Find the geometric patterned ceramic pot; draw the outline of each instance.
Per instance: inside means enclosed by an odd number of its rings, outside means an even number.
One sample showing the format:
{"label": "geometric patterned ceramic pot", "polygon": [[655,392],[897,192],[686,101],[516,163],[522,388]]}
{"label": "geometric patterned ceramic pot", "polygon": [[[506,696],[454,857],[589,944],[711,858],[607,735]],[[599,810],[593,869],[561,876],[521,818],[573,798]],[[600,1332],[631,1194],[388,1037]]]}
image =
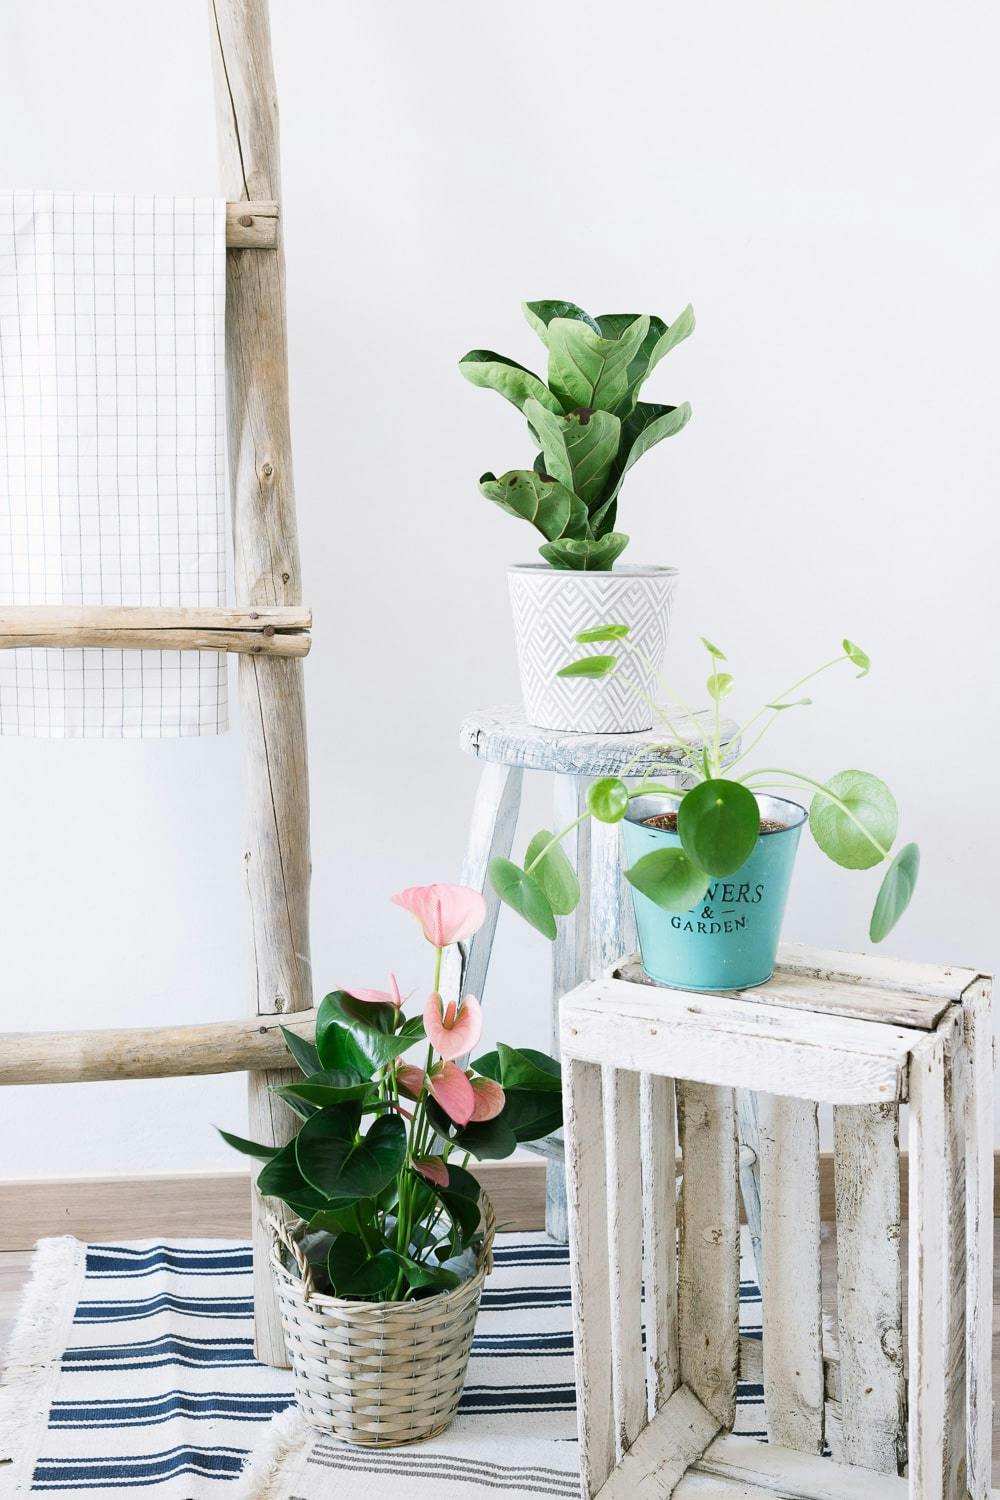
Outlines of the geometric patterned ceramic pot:
{"label": "geometric patterned ceramic pot", "polygon": [[[677,569],[621,565],[609,572],[558,570],[543,564],[511,565],[508,577],[523,698],[528,723],[538,728],[590,734],[643,732],[653,726],[657,674],[664,656]],[[559,669],[582,655],[614,654],[619,660],[616,669],[605,678],[558,678]],[[629,625],[628,643],[577,644],[575,636],[583,630],[608,623]]]}

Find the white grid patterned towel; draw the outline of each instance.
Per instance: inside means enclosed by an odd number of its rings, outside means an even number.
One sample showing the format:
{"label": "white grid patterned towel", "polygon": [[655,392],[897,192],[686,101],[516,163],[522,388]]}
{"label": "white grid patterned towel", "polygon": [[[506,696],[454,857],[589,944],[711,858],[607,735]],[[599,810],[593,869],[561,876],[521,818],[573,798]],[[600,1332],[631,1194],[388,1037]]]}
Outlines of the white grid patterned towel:
{"label": "white grid patterned towel", "polygon": [[[0,605],[219,605],[226,601],[224,415],[225,208],[223,200],[108,194],[0,192]],[[215,653],[22,648],[0,652],[0,734],[52,737],[151,737],[216,733],[227,728],[226,657]]]}

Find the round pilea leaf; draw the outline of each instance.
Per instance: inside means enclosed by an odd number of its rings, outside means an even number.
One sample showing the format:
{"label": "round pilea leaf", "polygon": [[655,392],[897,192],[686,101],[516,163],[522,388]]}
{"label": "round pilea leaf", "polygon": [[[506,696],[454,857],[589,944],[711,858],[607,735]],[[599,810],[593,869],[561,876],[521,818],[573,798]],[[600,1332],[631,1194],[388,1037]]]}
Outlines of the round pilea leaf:
{"label": "round pilea leaf", "polygon": [[724,877],[735,873],[747,860],[755,847],[760,831],[760,816],[756,798],[742,783],[720,778],[713,778],[702,782],[687,793],[679,807],[677,828],[683,848],[693,861],[711,876]]}
{"label": "round pilea leaf", "polygon": [[858,646],[848,639],[844,639],[842,645],[845,653],[848,657],[859,669],[859,676],[867,675],[871,665],[869,656]]}
{"label": "round pilea leaf", "polygon": [[877,897],[870,924],[870,939],[876,943],[881,942],[890,932],[908,907],[916,885],[920,862],[919,847],[914,843],[909,843],[898,852],[885,875]]}
{"label": "round pilea leaf", "polygon": [[625,871],[626,878],[634,888],[664,910],[677,913],[688,912],[700,902],[708,888],[708,876],[690,858],[683,849],[675,847],[655,849],[643,856],[631,867]]}
{"label": "round pilea leaf", "polygon": [[580,898],[580,885],[572,864],[561,847],[553,841],[553,834],[543,829],[532,838],[525,853],[525,867],[531,866],[542,851],[546,850],[532,870],[532,877],[541,888],[555,914],[565,916],[575,910]]}
{"label": "round pilea leaf", "polygon": [[594,655],[579,659],[564,666],[555,675],[561,678],[572,678],[576,677],[591,678],[602,678],[613,672],[617,664],[617,659],[609,655]]}
{"label": "round pilea leaf", "polygon": [[587,806],[592,815],[600,821],[607,823],[619,822],[624,816],[629,804],[628,790],[624,782],[614,777],[602,777],[593,782],[587,791]]}
{"label": "round pilea leaf", "polygon": [[540,884],[510,860],[498,857],[491,861],[489,867],[489,877],[495,891],[502,901],[513,909],[538,931],[551,940],[555,940],[557,928],[552,907]]}
{"label": "round pilea leaf", "polygon": [[581,644],[605,642],[623,639],[629,635],[630,627],[624,624],[610,624],[590,628],[579,632],[574,639]]}
{"label": "round pilea leaf", "polygon": [[732,691],[733,679],[732,674],[715,672],[708,678],[706,684],[708,692],[714,702],[719,702]]}
{"label": "round pilea leaf", "polygon": [[887,785],[869,773],[853,769],[839,772],[825,784],[845,807],[847,811],[819,791],[813,796],[809,818],[809,826],[816,842],[824,853],[837,864],[849,869],[867,869],[880,862],[894,841],[897,832],[898,816],[895,800]]}

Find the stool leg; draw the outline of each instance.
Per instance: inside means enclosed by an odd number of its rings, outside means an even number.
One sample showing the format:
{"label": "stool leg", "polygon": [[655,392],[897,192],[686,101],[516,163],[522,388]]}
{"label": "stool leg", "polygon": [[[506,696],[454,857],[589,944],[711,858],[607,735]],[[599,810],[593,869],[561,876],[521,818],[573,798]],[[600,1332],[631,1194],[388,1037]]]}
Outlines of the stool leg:
{"label": "stool leg", "polygon": [[466,946],[463,955],[455,946],[446,951],[442,973],[441,990],[444,998],[458,1000],[467,992],[482,1000],[501,901],[488,882],[488,865],[494,857],[509,858],[519,813],[523,773],[521,768],[489,763],[484,766],[476,796],[460,883],[482,892],[486,902],[486,917],[482,926]]}
{"label": "stool leg", "polygon": [[635,951],[636,941],[633,911],[622,873],[620,825],[604,823],[594,819],[591,823],[591,837],[589,895],[590,917],[590,978],[599,978],[618,960]]}

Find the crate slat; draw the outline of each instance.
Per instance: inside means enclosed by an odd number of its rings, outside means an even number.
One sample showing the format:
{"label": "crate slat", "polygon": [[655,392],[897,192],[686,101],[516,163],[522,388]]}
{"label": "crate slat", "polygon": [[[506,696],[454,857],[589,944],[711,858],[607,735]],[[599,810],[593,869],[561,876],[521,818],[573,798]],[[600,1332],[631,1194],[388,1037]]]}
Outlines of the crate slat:
{"label": "crate slat", "polygon": [[673,1080],[659,1075],[642,1074],[640,1100],[647,1388],[649,1416],[656,1414],[680,1384],[677,1315],[676,1116]]}
{"label": "crate slat", "polygon": [[619,1461],[635,1442],[648,1418],[642,1331],[643,1214],[640,1162],[640,1075],[608,1069],[603,1078],[604,1133],[606,1148],[608,1215],[607,1226],[610,1269],[609,1286],[611,1301],[611,1357],[617,1457]]}

